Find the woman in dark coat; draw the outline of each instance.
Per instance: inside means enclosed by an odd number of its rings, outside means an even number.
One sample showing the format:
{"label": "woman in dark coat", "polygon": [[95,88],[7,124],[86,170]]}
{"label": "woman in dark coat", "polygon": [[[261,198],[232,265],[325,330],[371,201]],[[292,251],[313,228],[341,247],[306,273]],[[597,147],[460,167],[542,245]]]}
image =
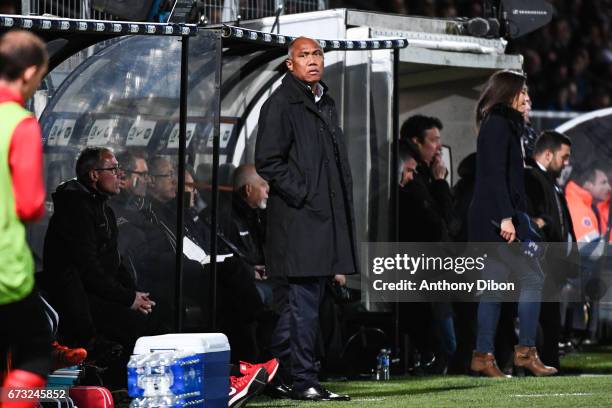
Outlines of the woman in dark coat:
{"label": "woman in dark coat", "polygon": [[[524,184],[524,155],[521,138],[524,133],[523,113],[529,100],[525,76],[515,71],[499,71],[491,76],[478,102],[476,114],[476,121],[478,128],[476,179],[473,199],[468,213],[468,235],[470,241],[494,243],[512,242],[517,239],[517,220],[521,220],[526,208],[526,198]],[[520,326],[519,344],[515,346],[514,365],[519,368],[527,368],[536,375],[550,375],[557,372],[554,368],[544,366],[539,359],[535,346],[535,340],[539,316],[541,292],[544,277],[537,259],[512,251],[509,246],[497,245],[497,256],[488,256],[482,278],[503,282],[512,274],[516,275],[520,288],[518,311]],[[501,309],[500,292],[488,291],[483,294],[478,311],[478,332],[476,349],[472,355],[471,370],[493,377],[505,376],[497,366],[494,355],[494,340]]]}

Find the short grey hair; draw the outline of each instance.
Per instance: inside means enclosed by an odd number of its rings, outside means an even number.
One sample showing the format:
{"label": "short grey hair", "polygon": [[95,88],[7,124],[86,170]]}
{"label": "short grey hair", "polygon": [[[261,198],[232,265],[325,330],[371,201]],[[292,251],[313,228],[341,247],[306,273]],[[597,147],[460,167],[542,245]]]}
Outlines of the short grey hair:
{"label": "short grey hair", "polygon": [[170,165],[173,171],[176,170],[176,166],[173,160],[168,157],[170,156],[158,155],[150,159],[149,164],[149,173],[153,176],[161,171],[162,167],[167,163]]}
{"label": "short grey hair", "polygon": [[238,167],[234,172],[233,177],[233,187],[236,192],[238,190],[246,185],[255,184],[261,180],[265,182],[266,181],[257,174],[255,166],[252,164],[243,164]]}
{"label": "short grey hair", "polygon": [[100,166],[103,154],[115,154],[111,148],[97,146],[95,147],[87,147],[79,153],[76,163],[75,170],[78,181],[89,183],[89,172]]}

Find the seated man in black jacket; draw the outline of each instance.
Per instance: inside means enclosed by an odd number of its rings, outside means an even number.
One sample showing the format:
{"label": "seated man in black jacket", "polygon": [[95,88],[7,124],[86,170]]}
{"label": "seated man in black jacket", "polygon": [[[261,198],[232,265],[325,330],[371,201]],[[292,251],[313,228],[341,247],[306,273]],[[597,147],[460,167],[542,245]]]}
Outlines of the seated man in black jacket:
{"label": "seated man in black jacket", "polygon": [[267,203],[269,188],[268,183],[258,175],[253,164],[245,164],[238,167],[234,172],[233,181],[234,192],[232,202],[232,211],[231,224],[226,234],[227,238],[241,251],[240,258],[252,269],[258,291],[264,303],[269,304],[271,293],[268,285],[259,284],[266,279],[265,270],[265,261],[263,249],[265,234],[265,210]]}
{"label": "seated man in black jacket", "polygon": [[[148,187],[147,194],[148,205],[143,209],[143,213],[157,231],[149,233],[151,237],[150,248],[151,255],[145,273],[140,275],[159,301],[164,316],[163,320],[167,321],[166,305],[174,305],[173,291],[167,288],[174,288],[174,258],[176,253],[178,176],[174,165],[168,157],[156,156],[150,160],[151,183]],[[183,244],[184,261],[183,263],[185,310],[192,311],[189,325],[203,329],[207,324],[211,313],[210,302],[211,269],[209,263],[195,260],[193,254],[188,255],[187,244],[192,248],[198,248],[210,256],[211,229],[209,222],[197,212],[193,197],[195,183],[191,174],[188,170],[185,175],[185,189],[189,196],[184,202]],[[252,320],[262,307],[261,302],[249,273],[236,254],[217,264],[218,276],[217,295],[218,303],[217,312],[220,325],[227,325],[239,326]],[[217,240],[218,246],[217,254],[226,254],[235,248],[226,248],[227,240],[219,236]],[[251,355],[242,356],[232,343],[232,360],[236,356],[253,359]],[[165,239],[152,239],[161,234]]]}
{"label": "seated man in black jacket", "polygon": [[118,248],[126,267],[132,276],[138,288],[140,283],[138,279],[139,273],[144,271],[146,266],[141,262],[148,257],[150,239],[147,229],[147,220],[140,211],[145,205],[145,198],[147,186],[149,179],[145,152],[126,150],[116,155],[124,174],[120,179],[120,193],[114,196],[108,203],[116,216],[118,231]]}
{"label": "seated man in black jacket", "polygon": [[45,239],[43,263],[44,263],[45,284],[51,304],[55,307],[62,319],[59,329],[59,334],[64,342],[71,346],[88,346],[98,334],[122,344],[129,351],[138,337],[155,332],[151,313],[156,303],[149,298],[147,293],[136,291],[133,280],[124,267],[117,248],[117,227],[114,213],[107,203],[110,197],[119,193],[119,177],[122,171],[112,151],[102,147],[85,148],[77,158],[76,169],[77,178],[62,183],[53,194],[54,208]]}
{"label": "seated man in black jacket", "polygon": [[[140,212],[148,222],[147,237],[149,241],[149,253],[141,263],[145,265],[143,272],[139,274],[139,281],[151,290],[159,304],[160,317],[165,326],[174,326],[176,313],[175,284],[176,280],[177,210],[178,175],[174,163],[166,156],[155,156],[149,160],[150,183],[147,188],[146,206]],[[194,256],[183,256],[183,289],[184,303],[181,307],[185,317],[185,325],[190,328],[201,330],[209,324],[210,310],[207,299],[210,289],[210,279],[208,265],[202,265],[205,259],[194,260]],[[189,211],[185,208],[183,235],[184,252],[190,253],[185,242],[189,243],[207,254],[210,252],[206,231],[201,228],[196,228]]]}

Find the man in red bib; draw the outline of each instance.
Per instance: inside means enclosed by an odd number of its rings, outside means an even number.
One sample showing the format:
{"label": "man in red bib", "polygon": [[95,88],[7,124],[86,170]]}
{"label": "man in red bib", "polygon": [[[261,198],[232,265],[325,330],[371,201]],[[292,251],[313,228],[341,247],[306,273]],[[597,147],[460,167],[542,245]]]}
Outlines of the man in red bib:
{"label": "man in red bib", "polygon": [[[43,215],[45,194],[42,173],[42,140],[40,127],[35,117],[24,108],[24,102],[33,95],[47,71],[48,58],[44,43],[33,34],[23,31],[9,31],[0,38],[0,322],[0,358],[4,358],[7,350],[11,350],[14,369],[9,372],[2,386],[5,390],[44,387],[51,362],[51,334],[40,298],[34,291],[34,263],[26,241],[25,223],[35,221]],[[33,407],[37,404],[32,400],[24,402],[6,402],[1,407]]]}

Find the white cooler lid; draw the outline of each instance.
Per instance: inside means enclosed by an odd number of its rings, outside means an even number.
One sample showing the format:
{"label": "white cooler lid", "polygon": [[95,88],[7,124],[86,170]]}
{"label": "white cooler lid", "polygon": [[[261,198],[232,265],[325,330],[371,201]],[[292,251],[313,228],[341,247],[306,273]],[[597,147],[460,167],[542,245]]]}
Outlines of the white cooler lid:
{"label": "white cooler lid", "polygon": [[195,353],[206,353],[230,351],[230,346],[227,337],[222,333],[177,333],[154,336],[150,336],[140,337],[137,341],[134,348],[133,354],[137,355],[166,350],[171,351],[183,351]]}

